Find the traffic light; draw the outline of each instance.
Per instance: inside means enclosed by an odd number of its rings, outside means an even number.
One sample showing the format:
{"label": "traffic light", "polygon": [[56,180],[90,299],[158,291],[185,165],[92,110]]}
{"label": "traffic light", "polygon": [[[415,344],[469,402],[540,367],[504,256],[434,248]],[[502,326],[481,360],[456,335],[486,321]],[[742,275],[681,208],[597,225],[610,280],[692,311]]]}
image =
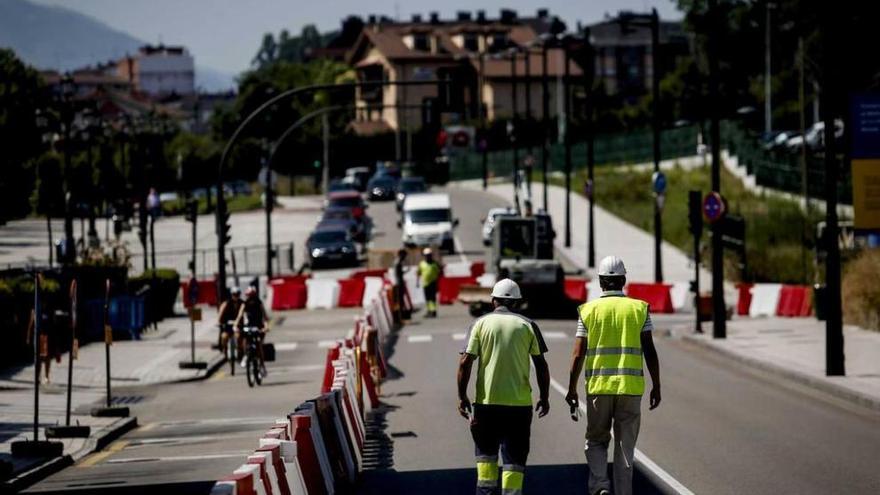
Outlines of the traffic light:
{"label": "traffic light", "polygon": [[191,200],[186,203],[185,219],[187,222],[194,223],[196,222],[198,214],[198,202],[195,200]]}
{"label": "traffic light", "polygon": [[231,238],[230,213],[225,209],[225,203],[222,211],[218,209],[218,229],[220,234],[219,238],[222,242],[223,246],[229,245]]}
{"label": "traffic light", "polygon": [[703,225],[702,202],[702,193],[699,191],[695,191],[691,190],[688,195],[688,206],[689,226],[690,232],[696,236],[700,235],[702,233]]}

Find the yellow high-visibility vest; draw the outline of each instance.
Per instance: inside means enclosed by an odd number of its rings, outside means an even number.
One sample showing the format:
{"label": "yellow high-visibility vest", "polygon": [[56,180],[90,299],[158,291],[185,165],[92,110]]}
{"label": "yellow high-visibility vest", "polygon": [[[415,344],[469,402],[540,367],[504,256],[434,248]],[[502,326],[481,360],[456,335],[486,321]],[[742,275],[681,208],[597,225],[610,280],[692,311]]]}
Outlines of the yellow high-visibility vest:
{"label": "yellow high-visibility vest", "polygon": [[587,395],[643,395],[645,386],[642,361],[641,332],[648,315],[648,305],[643,301],[620,296],[605,296],[580,306],[579,315],[587,331],[588,349],[584,367]]}
{"label": "yellow high-visibility vest", "polygon": [[421,279],[421,283],[423,286],[428,285],[438,280],[440,275],[440,267],[438,263],[434,262],[429,263],[423,259],[419,264],[419,270]]}

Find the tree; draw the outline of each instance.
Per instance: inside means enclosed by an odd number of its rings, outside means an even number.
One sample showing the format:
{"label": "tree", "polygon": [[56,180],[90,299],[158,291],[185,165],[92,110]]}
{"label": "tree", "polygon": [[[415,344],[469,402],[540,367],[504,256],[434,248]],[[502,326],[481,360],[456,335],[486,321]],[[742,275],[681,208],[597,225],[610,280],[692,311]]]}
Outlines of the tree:
{"label": "tree", "polygon": [[0,219],[0,223],[26,215],[30,212],[30,199],[34,178],[32,162],[41,152],[42,139],[41,132],[36,126],[36,109],[45,108],[48,99],[44,91],[42,82],[37,72],[23,63],[11,49],[0,49],[0,151]]}
{"label": "tree", "polygon": [[278,46],[275,41],[272,33],[266,33],[263,38],[261,45],[251,64],[258,68],[263,68],[273,63],[277,60],[278,50]]}

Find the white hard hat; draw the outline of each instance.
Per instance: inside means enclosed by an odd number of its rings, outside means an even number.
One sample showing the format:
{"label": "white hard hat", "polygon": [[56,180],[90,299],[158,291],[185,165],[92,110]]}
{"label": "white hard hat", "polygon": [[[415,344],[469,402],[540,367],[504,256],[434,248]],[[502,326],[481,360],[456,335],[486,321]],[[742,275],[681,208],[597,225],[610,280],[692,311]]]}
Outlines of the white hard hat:
{"label": "white hard hat", "polygon": [[597,272],[598,276],[626,276],[626,269],[623,260],[616,256],[607,256],[600,261]]}
{"label": "white hard hat", "polygon": [[522,298],[518,284],[512,280],[508,279],[502,279],[495,284],[492,293],[492,298],[505,299],[510,299],[517,300]]}
{"label": "white hard hat", "polygon": [[431,248],[426,247],[426,248],[423,249],[422,253],[424,256],[428,256],[433,254],[433,252]]}

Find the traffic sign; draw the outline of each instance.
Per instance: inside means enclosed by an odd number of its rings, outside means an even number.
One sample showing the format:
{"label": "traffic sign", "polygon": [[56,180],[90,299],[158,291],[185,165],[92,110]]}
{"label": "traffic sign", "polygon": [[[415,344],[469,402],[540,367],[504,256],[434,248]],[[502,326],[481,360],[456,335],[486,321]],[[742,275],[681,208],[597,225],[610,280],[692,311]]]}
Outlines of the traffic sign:
{"label": "traffic sign", "polygon": [[726,212],[726,206],[723,198],[720,193],[713,191],[714,192],[707,193],[702,202],[702,211],[709,223],[714,223],[723,218]]}
{"label": "traffic sign", "polygon": [[667,180],[665,175],[662,171],[657,171],[652,174],[652,185],[654,193],[660,195],[664,194],[666,190],[667,186]]}

